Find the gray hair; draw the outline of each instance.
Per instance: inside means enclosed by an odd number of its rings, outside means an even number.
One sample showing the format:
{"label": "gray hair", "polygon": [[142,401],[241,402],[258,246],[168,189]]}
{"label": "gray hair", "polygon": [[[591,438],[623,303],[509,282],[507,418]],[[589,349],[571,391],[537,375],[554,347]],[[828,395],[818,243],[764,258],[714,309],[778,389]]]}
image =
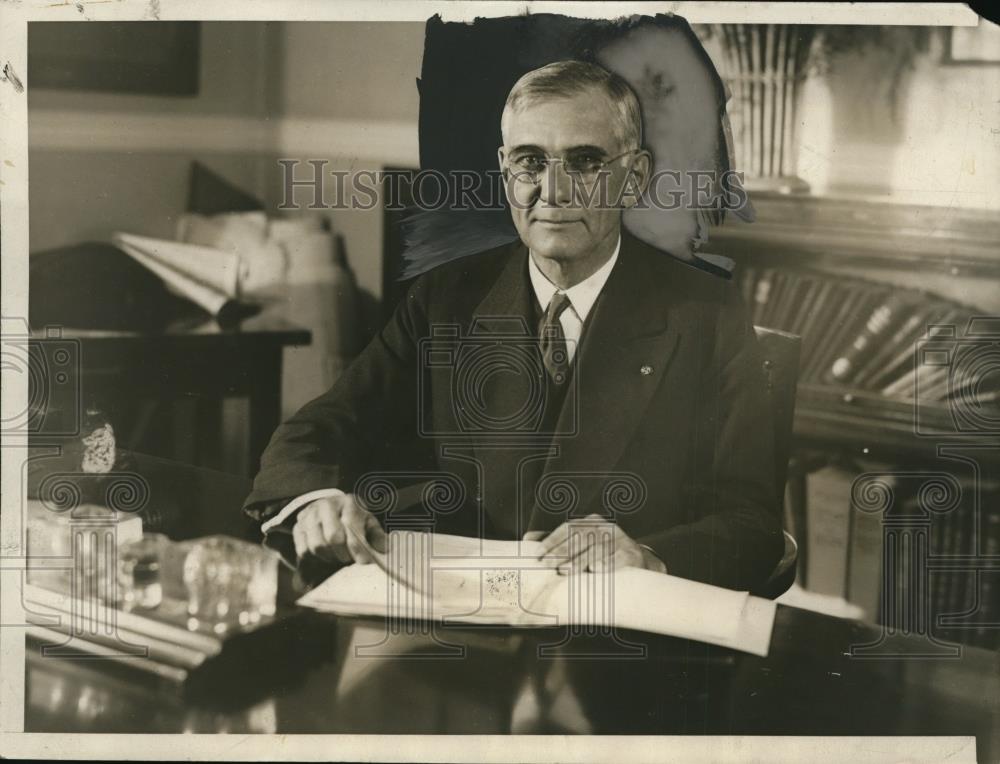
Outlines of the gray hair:
{"label": "gray hair", "polygon": [[602,91],[610,100],[618,115],[615,133],[623,149],[642,148],[642,123],[640,106],[634,91],[622,77],[595,64],[576,60],[568,60],[552,63],[526,73],[513,86],[506,100],[501,119],[501,130],[505,133],[510,114],[516,109],[529,103],[547,99],[568,97],[595,89]]}

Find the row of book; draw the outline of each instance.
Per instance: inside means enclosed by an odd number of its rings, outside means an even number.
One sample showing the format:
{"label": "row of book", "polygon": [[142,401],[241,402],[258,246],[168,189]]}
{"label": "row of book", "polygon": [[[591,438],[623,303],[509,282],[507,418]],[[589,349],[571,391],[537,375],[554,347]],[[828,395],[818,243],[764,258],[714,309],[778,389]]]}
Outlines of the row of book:
{"label": "row of book", "polygon": [[[929,616],[929,632],[937,639],[944,642],[973,645],[995,650],[1000,648],[1000,490],[984,490],[981,506],[960,505],[951,511],[933,514],[929,534],[928,557],[923,570],[906,571],[912,560],[897,556],[893,579],[894,584],[893,601],[899,609],[889,608],[885,614],[900,627],[915,626],[914,617]],[[928,607],[921,613],[918,607],[920,594],[913,578],[927,573],[925,595]],[[913,496],[905,502],[915,506],[921,499]],[[909,613],[902,612],[903,603],[909,603]],[[970,493],[975,493],[976,487],[970,483],[967,487]]]}
{"label": "row of book", "polygon": [[969,307],[917,289],[910,289],[814,270],[755,267],[745,263],[736,275],[755,325],[792,332],[803,338],[799,383],[852,388],[900,400],[913,400],[919,391],[921,401],[943,401],[966,392],[947,363],[924,363],[916,351],[931,327],[954,327],[954,336],[960,337],[973,312]]}
{"label": "row of book", "polygon": [[[137,678],[144,676],[163,686],[176,686],[181,693],[202,693],[207,688],[235,702],[260,694],[296,675],[302,675],[312,665],[324,659],[329,648],[332,624],[325,624],[307,611],[281,606],[275,616],[264,616],[256,623],[236,626],[221,634],[204,623],[192,624],[185,602],[165,595],[157,609],[126,611],[92,597],[83,598],[70,585],[68,594],[64,579],[24,584],[23,599],[26,606],[27,635],[31,641],[30,651],[41,658],[89,659],[92,665],[127,671]],[[274,660],[274,656],[295,656],[295,660]]]}

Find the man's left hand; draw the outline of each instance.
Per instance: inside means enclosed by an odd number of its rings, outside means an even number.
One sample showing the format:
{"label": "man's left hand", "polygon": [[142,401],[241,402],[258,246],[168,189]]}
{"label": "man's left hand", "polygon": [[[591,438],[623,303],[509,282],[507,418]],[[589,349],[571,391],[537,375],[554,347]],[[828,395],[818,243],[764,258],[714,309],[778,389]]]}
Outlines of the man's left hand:
{"label": "man's left hand", "polygon": [[[595,513],[583,518],[565,522],[541,540],[543,548],[539,560],[562,575],[581,572],[598,572],[624,567],[634,567],[666,573],[666,566],[652,551],[636,542],[614,523]],[[538,539],[538,532],[529,532],[524,539]]]}

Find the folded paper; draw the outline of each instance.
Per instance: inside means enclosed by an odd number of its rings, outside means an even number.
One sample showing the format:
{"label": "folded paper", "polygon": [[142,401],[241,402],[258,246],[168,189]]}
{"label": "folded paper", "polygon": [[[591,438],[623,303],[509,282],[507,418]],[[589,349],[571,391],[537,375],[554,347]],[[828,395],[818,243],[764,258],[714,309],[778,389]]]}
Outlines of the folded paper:
{"label": "folded paper", "polygon": [[356,564],[343,568],[299,600],[300,605],[327,612],[421,620],[528,627],[568,625],[630,629],[705,642],[766,657],[776,608],[773,602],[731,590],[637,568],[622,568],[608,572],[560,575],[536,560],[541,548],[538,542],[483,540],[437,534],[398,532],[391,534],[387,559],[394,573],[391,577],[375,564]]}

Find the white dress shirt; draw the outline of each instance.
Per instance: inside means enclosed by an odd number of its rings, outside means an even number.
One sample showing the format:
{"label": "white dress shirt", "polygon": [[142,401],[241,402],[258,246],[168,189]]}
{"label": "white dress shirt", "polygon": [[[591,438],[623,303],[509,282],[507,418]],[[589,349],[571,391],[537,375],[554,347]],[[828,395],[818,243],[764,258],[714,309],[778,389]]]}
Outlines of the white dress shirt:
{"label": "white dress shirt", "polygon": [[[563,291],[570,301],[570,307],[563,311],[560,318],[566,340],[569,362],[573,361],[582,332],[583,325],[606,282],[618,258],[621,242],[620,235],[614,251],[607,262],[585,280],[565,290],[560,290],[548,280],[535,263],[534,256],[529,253],[529,276],[534,291],[542,310],[546,309],[553,295],[558,291]],[[262,524],[261,529],[265,534],[272,528],[281,524],[299,509],[317,499],[342,495],[343,491],[335,487],[316,490],[299,496],[286,505],[278,514]]]}
{"label": "white dress shirt", "polygon": [[560,321],[566,341],[568,357],[571,363],[574,359],[577,346],[580,341],[584,323],[606,282],[618,258],[621,241],[620,235],[615,249],[609,260],[590,276],[577,284],[563,291],[550,282],[537,265],[533,254],[529,254],[529,277],[540,307],[544,313],[555,293],[564,292],[570,301],[570,307],[564,310],[560,316]]}

